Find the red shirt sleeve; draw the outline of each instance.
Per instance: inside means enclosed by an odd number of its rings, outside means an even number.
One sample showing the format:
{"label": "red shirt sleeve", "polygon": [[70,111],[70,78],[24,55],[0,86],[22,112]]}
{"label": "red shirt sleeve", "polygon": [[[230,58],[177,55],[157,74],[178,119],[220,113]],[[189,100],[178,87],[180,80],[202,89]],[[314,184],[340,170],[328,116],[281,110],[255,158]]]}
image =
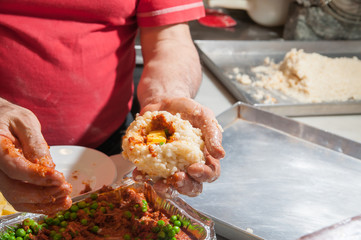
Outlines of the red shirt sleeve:
{"label": "red shirt sleeve", "polygon": [[147,27],[160,26],[185,22],[197,19],[205,15],[204,5],[202,0],[140,0],[137,9],[137,19],[139,27]]}

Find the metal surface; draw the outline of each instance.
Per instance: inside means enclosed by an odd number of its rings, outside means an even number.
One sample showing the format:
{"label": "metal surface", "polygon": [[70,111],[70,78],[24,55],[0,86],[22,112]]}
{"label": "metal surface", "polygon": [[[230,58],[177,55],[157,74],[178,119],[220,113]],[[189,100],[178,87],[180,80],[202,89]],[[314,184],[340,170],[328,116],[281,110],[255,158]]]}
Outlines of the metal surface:
{"label": "metal surface", "polygon": [[[217,233],[230,239],[258,239],[254,236],[266,239],[284,240],[292,240],[353,216],[360,214],[361,190],[361,144],[352,141],[278,115],[241,103],[237,104],[217,117],[224,130],[223,145],[226,151],[226,157],[221,160],[222,173],[219,179],[212,183],[204,185],[203,193],[196,198],[182,197],[190,205],[209,216],[213,219]],[[254,235],[247,233],[247,228],[252,229]]]}
{"label": "metal surface", "polygon": [[284,57],[285,53],[294,48],[303,49],[307,52],[316,52],[331,57],[352,57],[356,56],[361,59],[361,41],[319,41],[315,42],[299,41],[224,41],[198,40],[195,42],[200,54],[203,63],[217,78],[237,100],[241,101],[278,114],[288,116],[328,115],[343,114],[354,114],[361,113],[361,101],[335,102],[308,104],[301,103],[282,94],[277,92],[272,92],[261,88],[262,91],[268,93],[276,99],[278,103],[272,104],[265,104],[256,99],[254,95],[259,89],[247,85],[243,85],[236,80],[233,69],[238,68],[241,73],[249,75],[251,78],[255,76],[251,69],[252,67],[262,65],[266,56],[277,62],[281,61]]}

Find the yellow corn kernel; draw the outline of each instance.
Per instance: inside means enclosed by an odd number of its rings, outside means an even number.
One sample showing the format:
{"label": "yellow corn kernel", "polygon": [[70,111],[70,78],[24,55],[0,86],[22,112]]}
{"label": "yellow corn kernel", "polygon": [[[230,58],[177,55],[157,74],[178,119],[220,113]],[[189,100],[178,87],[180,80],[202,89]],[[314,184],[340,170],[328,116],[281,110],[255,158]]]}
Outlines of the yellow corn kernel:
{"label": "yellow corn kernel", "polygon": [[166,143],[166,135],[164,130],[154,130],[156,131],[151,131],[147,136],[147,144],[162,144]]}

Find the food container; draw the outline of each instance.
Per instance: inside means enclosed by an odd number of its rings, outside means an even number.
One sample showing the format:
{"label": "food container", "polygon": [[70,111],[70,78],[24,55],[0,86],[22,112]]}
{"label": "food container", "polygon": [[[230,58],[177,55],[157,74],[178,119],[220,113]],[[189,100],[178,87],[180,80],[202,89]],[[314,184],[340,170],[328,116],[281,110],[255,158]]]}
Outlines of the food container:
{"label": "food container", "polygon": [[[169,217],[177,214],[182,221],[186,221],[190,224],[186,228],[182,228],[192,239],[209,240],[213,240],[217,238],[214,229],[214,224],[211,219],[194,209],[181,199],[176,196],[169,199],[162,198],[156,193],[151,185],[147,183],[136,182],[130,179],[125,179],[111,186],[116,189],[108,193],[108,192],[101,194],[107,194],[120,192],[121,189],[126,188],[132,188],[143,192],[149,204],[152,204],[154,209],[161,210],[166,213]],[[45,215],[28,213],[18,213],[13,215],[5,216],[0,218],[0,233],[5,231],[11,227],[16,225],[28,218],[34,219],[36,221],[44,219]],[[97,191],[89,193],[77,197],[73,199],[73,203],[79,202],[91,196],[92,193],[97,193]],[[107,239],[113,239],[112,237]]]}

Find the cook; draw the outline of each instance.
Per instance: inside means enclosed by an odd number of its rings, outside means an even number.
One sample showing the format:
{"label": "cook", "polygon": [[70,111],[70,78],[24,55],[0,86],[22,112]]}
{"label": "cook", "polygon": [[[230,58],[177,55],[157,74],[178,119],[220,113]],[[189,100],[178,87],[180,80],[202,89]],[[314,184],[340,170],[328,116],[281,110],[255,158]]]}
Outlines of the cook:
{"label": "cook", "polygon": [[71,187],[65,180],[63,175],[54,169],[48,145],[80,145],[99,149],[110,154],[115,152],[107,148],[113,141],[108,138],[120,138],[119,132],[132,106],[133,94],[133,72],[135,65],[134,41],[139,30],[144,62],[144,69],[137,91],[141,112],[163,110],[172,113],[180,113],[182,117],[189,120],[193,126],[201,129],[205,140],[205,150],[206,164],[193,164],[188,169],[188,174],[181,172],[176,173],[174,187],[184,194],[200,191],[203,182],[212,181],[220,175],[219,160],[225,155],[221,143],[221,134],[212,112],[192,99],[196,94],[201,81],[201,69],[199,59],[191,38],[187,22],[205,15],[202,0],[187,0],[91,1],[55,0],[50,2],[43,0],[5,0],[0,2],[0,183],[0,190],[11,204],[19,211],[40,212],[53,212],[71,207],[70,195]]}

